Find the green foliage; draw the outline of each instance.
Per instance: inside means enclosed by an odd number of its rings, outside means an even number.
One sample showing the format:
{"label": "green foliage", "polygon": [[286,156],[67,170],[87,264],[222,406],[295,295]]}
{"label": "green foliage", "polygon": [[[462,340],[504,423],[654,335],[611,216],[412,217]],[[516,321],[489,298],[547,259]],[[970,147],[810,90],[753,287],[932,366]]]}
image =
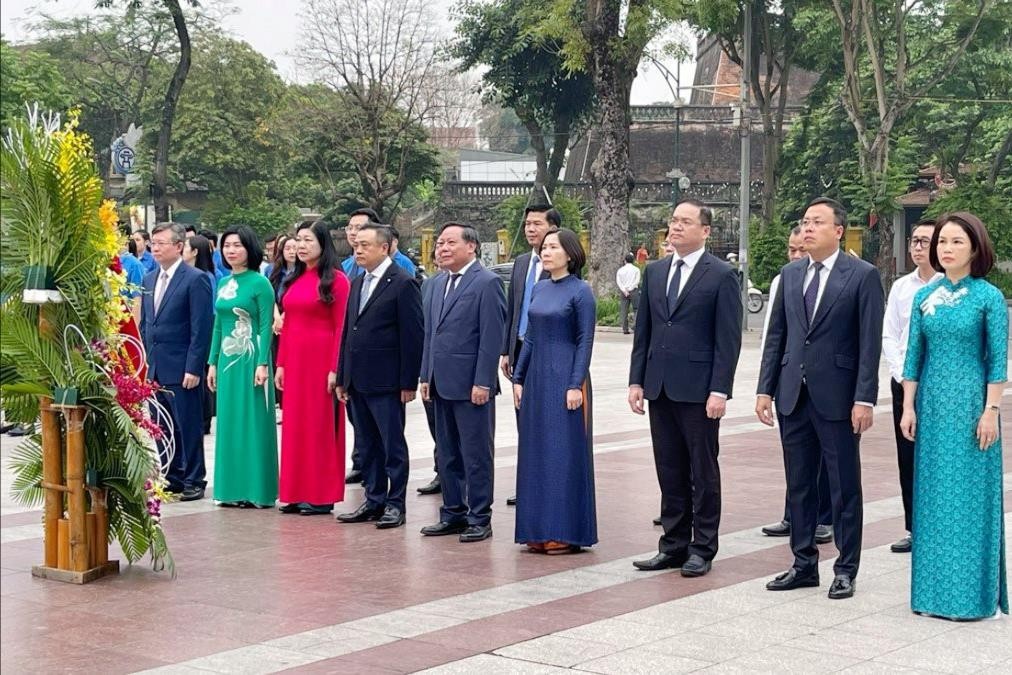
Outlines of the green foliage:
{"label": "green foliage", "polygon": [[787,262],[787,243],[790,232],[793,225],[779,222],[771,224],[760,234],[759,221],[756,217],[750,222],[749,249],[750,262],[748,271],[751,282],[761,291],[767,292],[773,279]]}
{"label": "green foliage", "polygon": [[237,204],[213,203],[203,212],[202,219],[211,224],[220,231],[226,227],[238,224],[249,226],[262,237],[268,234],[274,234],[291,229],[299,220],[300,213],[297,207],[286,204],[282,204],[264,197],[259,197],[250,202]]}
{"label": "green foliage", "polygon": [[63,111],[68,109],[73,102],[70,96],[65,78],[59,67],[58,63],[43,52],[26,48],[14,48],[0,38],[0,126],[6,127],[15,119],[24,115],[27,106],[37,103],[45,109]]}
{"label": "green foliage", "polygon": [[[521,194],[504,200],[494,208],[494,220],[497,229],[508,229],[507,239],[511,247],[509,256],[514,257],[526,251],[528,247],[522,231],[522,226],[524,215],[524,211],[529,199]],[[586,214],[589,208],[584,202],[558,193],[553,200],[554,206],[561,214],[563,227],[578,232],[582,231],[586,226]]]}
{"label": "green foliage", "polygon": [[607,295],[596,297],[596,307],[597,325],[602,326],[620,326],[620,320],[619,311],[620,305],[618,295]]}

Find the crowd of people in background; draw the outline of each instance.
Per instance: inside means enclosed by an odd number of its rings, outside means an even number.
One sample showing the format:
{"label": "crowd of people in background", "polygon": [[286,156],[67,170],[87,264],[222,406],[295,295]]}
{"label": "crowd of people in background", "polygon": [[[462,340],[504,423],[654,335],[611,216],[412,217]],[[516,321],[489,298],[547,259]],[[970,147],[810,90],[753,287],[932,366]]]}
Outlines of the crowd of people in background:
{"label": "crowd of people in background", "polygon": [[[148,376],[164,388],[158,399],[171,414],[168,486],[184,500],[202,499],[206,488],[203,441],[212,413],[216,419],[213,499],[222,507],[272,508],[299,515],[329,514],[345,497],[345,481],[363,483],[363,502],[335,519],[389,530],[405,524],[410,452],[405,438],[406,407],[420,396],[435,446],[435,479],[418,492],[443,496],[438,521],[422,528],[425,536],[455,535],[466,544],[492,537],[495,405],[504,375],[513,397],[518,444],[515,541],[531,552],[553,555],[582,551],[598,542],[594,480],[591,363],[596,323],[595,295],[581,277],[587,254],[554,207],[534,204],[525,211],[524,232],[529,249],[515,259],[508,287],[478,260],[479,234],[468,224],[448,221],[438,230],[433,254],[438,273],[419,283],[417,264],[399,250],[399,233],[369,208],[351,212],[342,238],[317,221],[262,240],[247,226],[230,227],[221,235],[168,222],[132,234],[121,259],[148,356]],[[906,534],[891,549],[913,553],[912,610],[954,619],[985,618],[1007,609],[998,410],[1007,367],[1008,316],[1002,294],[984,279],[995,260],[987,229],[973,214],[955,213],[916,225],[908,243],[915,270],[893,284],[887,303],[876,268],[839,249],[847,214],[833,199],[816,199],[786,242],[788,261],[770,288],[755,411],[761,423],[779,426],[787,489],[783,518],[762,533],[790,537],[794,565],[766,585],[772,592],[819,585],[819,545],[834,541],[839,551],[828,596],[839,600],[854,595],[862,543],[861,436],[872,424],[881,354],[888,363]],[[719,428],[733,390],[742,339],[741,283],[735,268],[706,251],[712,215],[704,203],[689,199],[677,205],[668,224],[668,255],[647,264],[646,246],[625,255],[617,275],[622,331],[633,334],[628,400],[632,413],[647,415],[661,497],[657,556],[633,562],[637,570],[679,569],[685,578],[706,575],[717,553],[721,508]],[[345,467],[345,437],[353,435],[352,467]]]}

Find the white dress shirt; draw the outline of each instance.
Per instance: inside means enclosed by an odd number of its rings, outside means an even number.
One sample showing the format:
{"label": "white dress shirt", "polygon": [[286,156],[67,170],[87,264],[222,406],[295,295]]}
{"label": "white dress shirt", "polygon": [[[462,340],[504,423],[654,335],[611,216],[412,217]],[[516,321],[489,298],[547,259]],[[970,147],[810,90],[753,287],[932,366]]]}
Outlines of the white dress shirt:
{"label": "white dress shirt", "polygon": [[[813,319],[816,315],[825,291],[827,280],[841,252],[838,248],[837,250],[822,262],[823,267],[820,271],[820,277],[815,306],[812,315]],[[808,265],[803,284],[803,292],[806,291],[814,276],[814,263],[809,256]]]}
{"label": "white dress shirt", "polygon": [[665,286],[666,292],[670,290],[670,285],[676,270],[676,264],[679,259],[684,261],[682,272],[680,278],[680,285],[678,291],[679,297],[684,289],[695,267],[698,263],[705,251],[703,247],[681,258],[676,250],[671,256],[671,261],[667,281]]}
{"label": "white dress shirt", "polygon": [[159,266],[154,288],[153,303],[156,314],[160,310],[160,306],[164,299],[165,292],[171,283],[172,278],[183,262],[182,256],[168,268],[164,269]]}
{"label": "white dress shirt", "polygon": [[[533,265],[535,270],[534,277],[535,284],[540,280],[543,270],[543,266],[538,251],[532,249],[531,255],[530,264]],[[528,275],[530,274],[530,266],[527,271]],[[526,279],[530,277],[525,276],[525,285],[526,283]]]}
{"label": "white dress shirt", "polygon": [[624,294],[628,294],[637,289],[640,284],[641,274],[639,268],[635,265],[631,263],[626,263],[617,271],[616,278],[616,285]]}
{"label": "white dress shirt", "polygon": [[908,337],[913,298],[920,289],[942,277],[942,273],[935,273],[929,281],[924,281],[917,270],[900,278],[895,281],[888,296],[883,324],[882,351],[893,379],[897,382],[903,382],[902,375],[908,343]]}
{"label": "white dress shirt", "polygon": [[[366,272],[365,275],[373,276],[365,297],[361,299],[359,309],[363,308],[375,290],[379,282],[387,272],[387,270],[393,262],[390,257],[385,257],[383,261],[371,272]],[[363,279],[363,286],[367,281]]]}
{"label": "white dress shirt", "polygon": [[455,273],[448,270],[445,270],[448,276],[446,287],[444,294],[444,298],[448,295],[453,284],[453,275],[458,274],[460,275],[456,283],[457,287],[461,282],[463,277],[477,260],[477,257],[463,266],[459,271]]}

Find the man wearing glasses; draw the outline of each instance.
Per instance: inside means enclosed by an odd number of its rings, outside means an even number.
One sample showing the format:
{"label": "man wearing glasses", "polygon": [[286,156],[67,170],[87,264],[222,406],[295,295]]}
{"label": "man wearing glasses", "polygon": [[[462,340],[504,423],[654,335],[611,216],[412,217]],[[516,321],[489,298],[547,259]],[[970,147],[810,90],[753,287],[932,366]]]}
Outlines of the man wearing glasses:
{"label": "man wearing glasses", "polygon": [[913,228],[909,242],[909,253],[917,269],[895,281],[890,291],[886,306],[883,328],[882,351],[890,370],[894,427],[905,523],[907,535],[890,546],[894,553],[906,553],[911,551],[911,537],[914,461],[914,442],[906,439],[900,431],[899,422],[902,415],[904,395],[902,384],[902,375],[908,340],[908,331],[914,295],[924,286],[940,278],[942,274],[931,267],[929,252],[935,225],[935,220],[921,220]]}

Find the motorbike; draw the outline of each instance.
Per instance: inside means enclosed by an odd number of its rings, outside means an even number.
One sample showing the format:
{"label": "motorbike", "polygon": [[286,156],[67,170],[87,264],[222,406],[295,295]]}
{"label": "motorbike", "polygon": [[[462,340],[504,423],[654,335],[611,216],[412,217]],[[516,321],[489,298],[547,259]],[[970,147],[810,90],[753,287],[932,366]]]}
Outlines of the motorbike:
{"label": "motorbike", "polygon": [[[763,308],[765,301],[762,293],[752,284],[751,280],[747,280],[747,298],[746,307],[749,313],[755,314],[760,312]],[[727,253],[727,261],[737,269],[738,265],[737,263],[738,259],[737,254],[733,253]],[[739,279],[741,279],[741,272],[739,268]]]}

